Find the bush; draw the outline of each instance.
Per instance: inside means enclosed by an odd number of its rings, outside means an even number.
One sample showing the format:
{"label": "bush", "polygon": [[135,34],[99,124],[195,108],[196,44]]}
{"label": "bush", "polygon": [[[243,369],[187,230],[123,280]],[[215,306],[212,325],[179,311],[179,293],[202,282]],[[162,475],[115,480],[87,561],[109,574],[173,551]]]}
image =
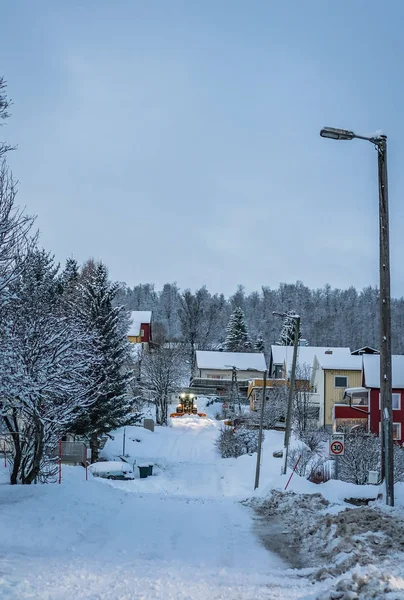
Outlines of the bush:
{"label": "bush", "polygon": [[301,457],[295,471],[299,476],[304,477],[310,480],[313,479],[318,470],[323,467],[324,462],[324,458],[318,454],[314,450],[303,444],[302,444],[289,450],[288,455],[288,464],[289,468],[293,469],[301,454]]}
{"label": "bush", "polygon": [[235,430],[228,428],[222,430],[216,443],[216,445],[220,453],[222,458],[238,457],[244,454],[251,454],[257,451],[258,445],[258,431],[249,429],[245,427],[241,427]]}
{"label": "bush", "polygon": [[380,440],[374,435],[365,433],[359,430],[345,435],[345,448],[344,455],[339,457],[339,478],[343,481],[350,482],[359,485],[363,485],[368,483],[368,474],[369,470],[380,471]]}
{"label": "bush", "polygon": [[301,431],[297,430],[296,433],[300,440],[304,444],[311,450],[314,452],[318,452],[321,448],[321,447],[328,437],[328,436],[324,431],[318,430],[311,430]]}

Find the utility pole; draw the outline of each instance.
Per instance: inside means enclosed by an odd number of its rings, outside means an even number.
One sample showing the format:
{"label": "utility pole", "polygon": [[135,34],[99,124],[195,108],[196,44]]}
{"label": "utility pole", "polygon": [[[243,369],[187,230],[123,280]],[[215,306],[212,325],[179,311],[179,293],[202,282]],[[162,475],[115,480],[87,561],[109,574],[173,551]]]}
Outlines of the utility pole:
{"label": "utility pole", "polygon": [[267,373],[266,368],[264,372],[263,385],[263,391],[261,407],[260,415],[259,430],[258,440],[257,457],[256,470],[254,490],[258,488],[259,486],[260,467],[261,455],[262,442],[263,426],[264,410],[266,397]]}
{"label": "utility pole", "polygon": [[293,352],[292,367],[290,381],[288,404],[286,422],[284,444],[284,454],[283,469],[282,473],[286,475],[287,467],[288,449],[289,447],[292,421],[293,403],[295,383],[295,378],[298,346],[300,333],[300,317],[296,314],[293,318],[295,322],[294,351]]}
{"label": "utility pole", "polygon": [[372,136],[366,136],[358,135],[349,130],[328,127],[324,127],[320,132],[321,137],[337,140],[346,140],[359,139],[368,141],[374,145],[378,153],[379,214],[379,247],[380,305],[380,377],[381,433],[381,480],[385,479],[386,487],[386,504],[394,507],[394,451],[393,428],[392,395],[391,333],[390,279],[389,242],[388,182],[387,171],[387,136],[378,133]]}
{"label": "utility pole", "polygon": [[380,387],[381,409],[381,444],[382,448],[381,469],[386,481],[386,504],[394,507],[394,478],[393,471],[394,467],[393,448],[392,390],[391,338],[391,317],[389,239],[388,185],[387,172],[387,137],[383,135],[378,138],[376,146],[378,154],[379,207],[379,236],[380,263],[379,267],[380,279],[380,334],[381,338],[380,351]]}

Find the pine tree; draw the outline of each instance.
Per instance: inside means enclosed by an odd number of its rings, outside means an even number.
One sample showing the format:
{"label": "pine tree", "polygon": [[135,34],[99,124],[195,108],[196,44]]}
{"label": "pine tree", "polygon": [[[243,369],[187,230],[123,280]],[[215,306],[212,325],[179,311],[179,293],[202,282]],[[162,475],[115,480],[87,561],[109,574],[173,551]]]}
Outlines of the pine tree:
{"label": "pine tree", "polygon": [[94,336],[98,359],[93,365],[92,376],[94,382],[98,389],[96,402],[86,411],[78,415],[77,420],[72,430],[75,434],[89,436],[93,462],[98,459],[100,437],[120,427],[134,423],[139,420],[139,415],[131,413],[131,404],[129,394],[129,385],[132,375],[128,367],[130,360],[130,346],[126,336],[122,333],[121,321],[124,317],[122,307],[113,307],[113,301],[117,290],[117,286],[109,282],[107,268],[101,262],[93,263],[84,266],[85,277],[81,284],[82,298],[82,304],[80,310],[83,319]]}
{"label": "pine tree", "polygon": [[250,341],[243,311],[240,307],[237,307],[232,314],[226,329],[225,350],[231,352],[252,352],[252,347]]}
{"label": "pine tree", "polygon": [[295,311],[288,311],[285,316],[280,336],[278,344],[284,346],[293,346],[295,337],[296,327],[296,320],[292,317],[296,315]]}
{"label": "pine tree", "polygon": [[259,333],[256,339],[254,346],[254,351],[257,352],[261,353],[265,353],[265,343],[263,337],[261,333]]}

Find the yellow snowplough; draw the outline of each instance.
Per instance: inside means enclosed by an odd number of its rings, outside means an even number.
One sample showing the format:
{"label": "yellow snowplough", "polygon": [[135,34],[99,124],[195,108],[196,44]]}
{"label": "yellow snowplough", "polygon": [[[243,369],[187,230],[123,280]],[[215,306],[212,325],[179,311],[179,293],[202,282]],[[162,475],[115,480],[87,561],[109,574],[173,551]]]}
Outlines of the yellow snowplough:
{"label": "yellow snowplough", "polygon": [[201,417],[206,417],[206,413],[198,412],[197,407],[195,403],[197,398],[194,394],[190,393],[181,393],[179,397],[179,402],[176,408],[176,411],[170,414],[170,418],[181,417],[187,415],[195,415]]}

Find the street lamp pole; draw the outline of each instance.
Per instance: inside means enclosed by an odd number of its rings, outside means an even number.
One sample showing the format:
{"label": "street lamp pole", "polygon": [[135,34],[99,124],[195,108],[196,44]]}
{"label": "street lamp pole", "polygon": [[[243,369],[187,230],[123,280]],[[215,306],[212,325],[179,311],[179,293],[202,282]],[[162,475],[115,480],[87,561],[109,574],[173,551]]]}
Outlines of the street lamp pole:
{"label": "street lamp pole", "polygon": [[392,372],[391,349],[391,317],[390,272],[389,241],[388,183],[387,170],[387,136],[379,134],[369,137],[358,135],[351,131],[326,127],[321,130],[320,135],[326,138],[342,140],[362,139],[373,143],[378,153],[379,214],[379,244],[380,310],[380,394],[381,416],[381,474],[386,484],[386,504],[394,507],[394,453],[392,403]]}
{"label": "street lamp pole", "polygon": [[298,347],[300,334],[300,316],[291,314],[273,312],[273,315],[286,317],[294,320],[295,324],[294,339],[294,345],[289,390],[288,402],[285,429],[284,445],[282,474],[286,474],[287,468],[288,451],[289,447],[291,432],[292,420],[293,404],[297,358]]}
{"label": "street lamp pole", "polygon": [[260,470],[261,455],[262,441],[263,428],[264,410],[266,398],[267,376],[267,370],[265,369],[263,377],[263,391],[261,407],[260,413],[259,430],[258,440],[257,455],[256,470],[254,490],[258,488],[259,484]]}

